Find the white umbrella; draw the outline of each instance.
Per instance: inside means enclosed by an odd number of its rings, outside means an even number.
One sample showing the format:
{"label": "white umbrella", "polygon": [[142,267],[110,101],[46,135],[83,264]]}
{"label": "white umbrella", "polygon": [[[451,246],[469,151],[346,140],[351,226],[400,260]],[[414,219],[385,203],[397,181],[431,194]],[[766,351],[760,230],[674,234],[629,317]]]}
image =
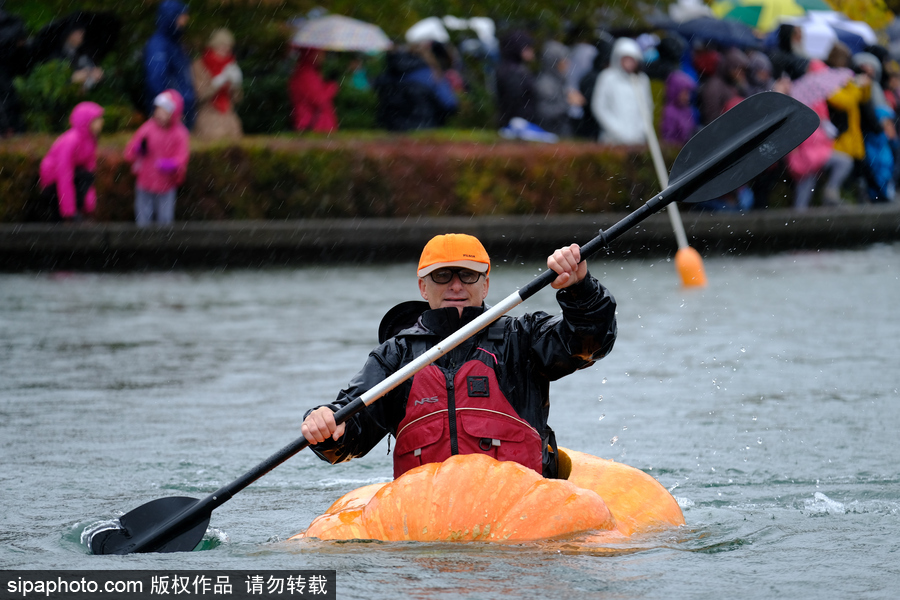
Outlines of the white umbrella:
{"label": "white umbrella", "polygon": [[808,14],[814,19],[819,19],[828,23],[836,29],[850,32],[860,36],[869,45],[873,45],[878,43],[878,38],[872,27],[867,23],[863,21],[855,21],[843,14],[835,11],[810,11]]}
{"label": "white umbrella", "polygon": [[445,43],[450,41],[450,37],[446,27],[441,19],[437,17],[428,17],[418,22],[408,29],[405,34],[406,41],[411,43],[437,41],[438,42]]}
{"label": "white umbrella", "polygon": [[292,45],[300,47],[308,47],[334,51],[354,51],[365,52],[386,50],[392,48],[392,42],[378,26],[341,15],[329,15],[310,20],[304,23],[292,39]]}
{"label": "white umbrella", "polygon": [[809,11],[806,16],[802,17],[784,19],[783,22],[800,27],[803,32],[803,45],[805,53],[810,57],[824,60],[828,55],[835,41],[839,40],[846,44],[853,53],[862,51],[865,46],[876,44],[878,40],[876,34],[868,24],[864,22],[851,20],[843,14],[833,11]]}

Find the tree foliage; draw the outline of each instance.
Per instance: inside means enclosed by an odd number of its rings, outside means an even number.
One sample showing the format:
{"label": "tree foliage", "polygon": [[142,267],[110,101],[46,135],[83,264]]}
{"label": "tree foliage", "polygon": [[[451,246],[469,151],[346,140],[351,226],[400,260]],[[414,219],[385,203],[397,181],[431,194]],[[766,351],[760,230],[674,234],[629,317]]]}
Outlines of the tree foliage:
{"label": "tree foliage", "polygon": [[889,6],[885,0],[829,0],[829,2],[834,9],[845,14],[852,20],[863,21],[869,24],[873,29],[877,30],[882,28],[889,24],[894,18],[893,11],[900,9],[900,0],[895,0],[892,2],[893,6]]}

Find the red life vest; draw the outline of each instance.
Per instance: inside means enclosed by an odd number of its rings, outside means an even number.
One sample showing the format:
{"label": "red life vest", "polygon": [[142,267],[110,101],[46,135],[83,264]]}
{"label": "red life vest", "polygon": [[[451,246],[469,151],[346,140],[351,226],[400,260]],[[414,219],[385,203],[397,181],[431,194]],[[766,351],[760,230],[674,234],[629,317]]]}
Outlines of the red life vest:
{"label": "red life vest", "polygon": [[494,370],[481,361],[473,360],[464,363],[454,374],[448,375],[432,363],[414,375],[404,418],[398,426],[394,456],[394,478],[398,477],[407,471],[420,465],[444,460],[452,455],[482,453],[501,461],[515,461],[542,474],[542,440],[535,428],[519,417],[500,389]]}

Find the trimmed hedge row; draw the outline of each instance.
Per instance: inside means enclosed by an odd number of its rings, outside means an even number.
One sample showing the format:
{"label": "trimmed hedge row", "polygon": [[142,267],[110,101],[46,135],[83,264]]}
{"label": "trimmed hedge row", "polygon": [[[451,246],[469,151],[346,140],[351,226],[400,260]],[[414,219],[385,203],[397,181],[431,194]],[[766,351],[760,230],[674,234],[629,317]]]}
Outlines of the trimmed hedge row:
{"label": "trimmed hedge row", "polygon": [[[554,214],[632,210],[659,189],[647,150],[611,147],[575,142],[547,145],[512,142],[489,136],[480,142],[384,135],[364,139],[279,137],[251,137],[232,145],[193,145],[187,179],[177,195],[177,220],[265,219]],[[7,140],[0,149],[0,222],[19,222],[25,220],[29,203],[38,201],[37,179],[40,160],[53,140],[47,135]],[[101,140],[96,176],[98,196],[97,221],[133,221],[134,177],[122,155],[126,136],[114,136]],[[677,150],[666,149],[666,160],[671,164]]]}

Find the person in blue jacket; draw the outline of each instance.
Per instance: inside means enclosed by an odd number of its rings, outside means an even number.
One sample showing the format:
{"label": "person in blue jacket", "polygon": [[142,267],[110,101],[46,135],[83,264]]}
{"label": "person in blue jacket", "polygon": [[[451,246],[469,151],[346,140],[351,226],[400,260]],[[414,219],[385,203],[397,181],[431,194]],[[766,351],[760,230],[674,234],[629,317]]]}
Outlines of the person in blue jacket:
{"label": "person in blue jacket", "polygon": [[145,89],[148,115],[153,113],[152,102],[159,94],[168,89],[174,89],[180,93],[184,101],[184,115],[183,120],[188,129],[192,128],[196,115],[196,95],[191,76],[191,61],[181,45],[181,38],[189,20],[187,5],[176,0],[164,0],[158,7],[156,32],[150,37],[144,49]]}
{"label": "person in blue jacket", "polygon": [[414,44],[406,47],[401,47],[387,54],[385,70],[376,78],[374,85],[378,98],[377,119],[380,125],[391,131],[403,131],[441,127],[448,117],[458,111],[459,100],[427,44]]}

